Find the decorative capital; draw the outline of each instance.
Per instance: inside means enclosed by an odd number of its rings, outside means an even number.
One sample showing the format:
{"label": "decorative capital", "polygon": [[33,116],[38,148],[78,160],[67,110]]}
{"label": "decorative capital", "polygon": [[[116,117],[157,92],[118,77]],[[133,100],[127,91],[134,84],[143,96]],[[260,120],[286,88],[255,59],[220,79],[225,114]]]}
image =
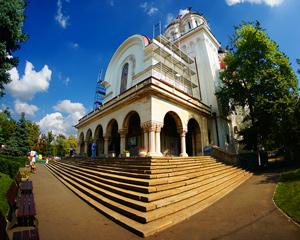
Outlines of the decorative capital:
{"label": "decorative capital", "polygon": [[153,132],[153,131],[157,132],[161,132],[160,131],[163,125],[162,123],[153,121],[148,121],[141,124],[142,129],[143,127],[144,132],[149,132],[147,131]]}
{"label": "decorative capital", "polygon": [[120,135],[120,137],[126,137],[127,132],[128,134],[128,129],[126,128],[122,128],[124,129],[119,129],[119,131],[118,131]]}
{"label": "decorative capital", "polygon": [[184,137],[186,134],[187,133],[187,129],[185,128],[181,128],[177,129],[177,132],[181,135],[179,136]]}

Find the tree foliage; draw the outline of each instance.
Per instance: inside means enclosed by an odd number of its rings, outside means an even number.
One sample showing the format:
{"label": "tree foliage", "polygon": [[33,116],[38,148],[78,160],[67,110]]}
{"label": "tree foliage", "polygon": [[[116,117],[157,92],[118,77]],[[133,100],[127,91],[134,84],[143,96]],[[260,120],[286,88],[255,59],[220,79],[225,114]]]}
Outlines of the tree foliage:
{"label": "tree foliage", "polygon": [[259,146],[272,147],[276,147],[286,145],[287,140],[284,134],[286,124],[293,114],[298,99],[297,79],[290,65],[287,57],[278,49],[278,45],[270,39],[265,30],[261,28],[259,22],[254,23],[244,23],[236,28],[232,38],[231,48],[225,56],[224,61],[227,67],[224,71],[220,73],[221,83],[217,95],[222,105],[223,113],[228,114],[234,111],[237,105],[250,111],[245,115],[244,122],[249,122],[248,127],[239,132],[243,137],[243,143],[250,149],[256,150]]}
{"label": "tree foliage", "polygon": [[23,31],[24,12],[25,6],[25,1],[21,0],[0,0],[0,96],[4,96],[4,84],[11,82],[10,76],[7,71],[14,67],[18,65],[18,58],[12,56],[14,51],[20,48],[20,44],[27,39],[27,35]]}

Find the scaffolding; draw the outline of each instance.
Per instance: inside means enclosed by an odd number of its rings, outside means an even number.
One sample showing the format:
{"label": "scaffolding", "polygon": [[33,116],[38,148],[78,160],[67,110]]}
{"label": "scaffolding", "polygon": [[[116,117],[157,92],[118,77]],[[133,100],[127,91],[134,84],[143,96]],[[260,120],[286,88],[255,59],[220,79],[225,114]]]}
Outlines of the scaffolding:
{"label": "scaffolding", "polygon": [[[157,24],[153,28],[153,37],[152,59],[153,57],[152,69],[158,74],[156,75],[160,80],[168,83],[175,88],[183,91],[189,95],[195,98],[200,99],[200,93],[197,78],[198,76],[196,70],[197,70],[195,61],[188,54],[183,52],[178,45],[170,41],[164,36],[161,33],[161,27],[159,22],[159,27]],[[159,34],[155,37],[156,29],[159,29]]]}
{"label": "scaffolding", "polygon": [[97,79],[95,93],[94,100],[94,104],[93,109],[95,110],[102,106],[104,97],[106,93],[106,89],[103,85],[102,73],[102,69],[99,74]]}

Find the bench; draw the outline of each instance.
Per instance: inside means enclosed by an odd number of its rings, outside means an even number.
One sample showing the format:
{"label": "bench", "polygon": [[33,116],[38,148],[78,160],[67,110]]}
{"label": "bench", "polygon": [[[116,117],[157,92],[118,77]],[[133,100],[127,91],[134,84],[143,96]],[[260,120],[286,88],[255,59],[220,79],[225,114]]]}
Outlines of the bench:
{"label": "bench", "polygon": [[27,230],[15,232],[13,234],[13,240],[39,240],[39,237],[38,230],[34,229],[32,230]]}
{"label": "bench", "polygon": [[17,201],[17,208],[16,212],[17,220],[19,226],[34,226],[35,224],[35,219],[36,211],[34,199],[32,192],[31,194],[21,194]]}
{"label": "bench", "polygon": [[20,187],[21,194],[32,194],[33,186],[32,181],[28,180],[29,181],[24,181],[20,183],[19,187]]}
{"label": "bench", "polygon": [[9,188],[6,194],[6,198],[9,205],[9,211],[7,215],[7,219],[9,222],[8,229],[12,229],[15,226],[37,226],[38,223],[36,217],[35,219],[36,211],[35,204],[33,195],[32,190],[33,186],[32,185],[32,181],[25,181],[20,183],[20,192],[17,185],[14,181]]}
{"label": "bench", "polygon": [[18,193],[18,188],[15,182],[13,181],[10,186],[6,194],[6,198],[9,205],[9,211],[7,217],[8,220],[11,221],[13,217],[14,210],[16,209],[16,201]]}

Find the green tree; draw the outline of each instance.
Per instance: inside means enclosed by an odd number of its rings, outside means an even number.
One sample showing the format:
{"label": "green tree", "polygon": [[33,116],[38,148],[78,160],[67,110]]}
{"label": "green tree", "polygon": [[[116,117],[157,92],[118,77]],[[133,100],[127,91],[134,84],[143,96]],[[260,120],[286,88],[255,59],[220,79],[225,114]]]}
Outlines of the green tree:
{"label": "green tree", "polygon": [[0,142],[1,146],[3,143],[5,146],[12,135],[15,131],[16,126],[16,122],[12,119],[10,114],[9,109],[5,109],[4,111],[0,112]]}
{"label": "green tree", "polygon": [[55,155],[53,151],[53,145],[52,143],[54,140],[55,139],[53,134],[52,131],[49,131],[47,134],[47,151],[46,155],[51,156],[51,155]]}
{"label": "green tree", "polygon": [[70,135],[68,138],[68,143],[70,148],[72,148],[76,150],[77,148],[78,142],[77,144],[77,139],[74,135]]}
{"label": "green tree", "polygon": [[284,135],[286,123],[294,111],[298,93],[296,77],[285,54],[278,50],[278,45],[270,39],[265,30],[261,28],[259,22],[255,23],[245,23],[235,28],[230,49],[226,55],[224,61],[227,67],[224,71],[220,73],[221,83],[217,95],[222,106],[223,112],[226,115],[235,111],[235,107],[238,106],[248,110],[243,121],[249,123],[247,128],[243,129],[240,133],[243,137],[243,142],[247,148],[257,150],[258,146],[268,146],[273,147],[286,145],[287,136]]}
{"label": "green tree", "polygon": [[[299,66],[300,67],[300,59],[297,59],[296,61]],[[300,74],[300,68],[297,70],[297,73]]]}
{"label": "green tree", "polygon": [[27,39],[27,35],[23,31],[24,12],[25,6],[25,1],[21,0],[0,0],[0,96],[4,96],[4,85],[11,81],[10,76],[7,71],[14,67],[18,65],[18,58],[12,56],[13,52],[20,48],[20,44]]}
{"label": "green tree", "polygon": [[29,150],[30,150],[28,138],[28,131],[26,127],[26,124],[25,113],[22,113],[20,118],[18,122],[17,123],[15,133],[13,136],[17,141],[17,151],[22,155],[26,155]]}
{"label": "green tree", "polygon": [[62,157],[66,156],[69,152],[70,150],[70,146],[68,142],[68,139],[62,134],[61,134],[56,137],[56,138],[53,145],[54,147],[54,155]]}
{"label": "green tree", "polygon": [[35,123],[28,120],[26,120],[26,128],[28,132],[28,140],[30,149],[37,150],[36,147],[39,141],[40,131],[39,126]]}

